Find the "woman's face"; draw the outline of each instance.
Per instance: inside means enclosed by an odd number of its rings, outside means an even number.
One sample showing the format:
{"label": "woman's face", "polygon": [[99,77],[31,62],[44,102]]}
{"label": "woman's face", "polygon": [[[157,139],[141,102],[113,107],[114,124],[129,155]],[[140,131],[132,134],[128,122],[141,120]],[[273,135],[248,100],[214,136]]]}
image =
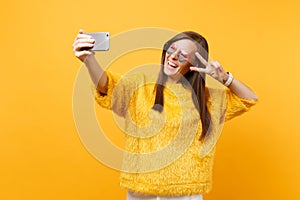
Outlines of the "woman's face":
{"label": "woman's face", "polygon": [[168,77],[168,81],[175,82],[176,82],[184,75],[189,71],[191,66],[192,66],[192,63],[195,63],[195,53],[197,50],[197,46],[191,40],[187,39],[183,39],[175,42],[170,45],[170,46],[167,50],[164,63],[164,72]]}

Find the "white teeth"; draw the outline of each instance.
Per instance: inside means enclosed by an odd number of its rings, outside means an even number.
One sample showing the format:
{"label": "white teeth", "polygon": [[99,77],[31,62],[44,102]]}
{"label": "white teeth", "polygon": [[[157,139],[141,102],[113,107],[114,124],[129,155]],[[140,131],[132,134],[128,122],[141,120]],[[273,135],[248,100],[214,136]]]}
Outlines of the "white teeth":
{"label": "white teeth", "polygon": [[170,61],[168,61],[168,64],[172,66],[172,67],[176,67],[178,66]]}

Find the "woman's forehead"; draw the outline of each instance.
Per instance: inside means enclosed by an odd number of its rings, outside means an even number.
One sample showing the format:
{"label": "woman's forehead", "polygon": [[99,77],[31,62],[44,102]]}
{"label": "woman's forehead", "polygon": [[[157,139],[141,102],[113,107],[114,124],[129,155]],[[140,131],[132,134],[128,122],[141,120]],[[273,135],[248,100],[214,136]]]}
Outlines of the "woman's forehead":
{"label": "woman's forehead", "polygon": [[187,53],[192,53],[196,51],[197,49],[197,48],[196,44],[192,41],[188,39],[184,39],[176,41],[170,46],[174,45],[177,49],[178,48],[182,51],[186,52]]}

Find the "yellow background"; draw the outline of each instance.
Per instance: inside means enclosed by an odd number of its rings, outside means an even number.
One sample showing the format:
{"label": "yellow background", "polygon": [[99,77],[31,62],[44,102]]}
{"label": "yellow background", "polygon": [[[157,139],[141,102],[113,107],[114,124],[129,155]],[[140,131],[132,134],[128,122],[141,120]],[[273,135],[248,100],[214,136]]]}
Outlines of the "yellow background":
{"label": "yellow background", "polygon": [[[225,69],[232,72],[235,77],[245,82],[255,90],[259,97],[259,103],[250,112],[227,123],[225,127],[218,145],[214,169],[214,183],[212,192],[205,196],[205,200],[220,199],[255,200],[276,199],[300,199],[300,155],[299,151],[300,137],[299,120],[300,116],[299,63],[300,41],[300,3],[295,0],[278,1],[264,0],[241,1],[237,0],[162,1],[158,0],[148,1],[103,1],[49,0],[41,1],[33,0],[23,1],[12,0],[1,3],[1,58],[0,89],[1,93],[0,116],[1,125],[0,130],[0,199],[125,199],[126,191],[118,186],[118,172],[104,166],[91,156],[83,146],[77,134],[72,115],[72,96],[74,80],[81,65],[80,61],[74,57],[71,46],[79,28],[89,31],[110,31],[112,36],[121,32],[136,28],[152,26],[173,29],[178,31],[193,30],[204,35],[209,40],[211,56],[221,62]],[[120,142],[120,136],[114,132],[110,136],[116,143]],[[146,57],[141,56],[132,56],[141,64]]]}

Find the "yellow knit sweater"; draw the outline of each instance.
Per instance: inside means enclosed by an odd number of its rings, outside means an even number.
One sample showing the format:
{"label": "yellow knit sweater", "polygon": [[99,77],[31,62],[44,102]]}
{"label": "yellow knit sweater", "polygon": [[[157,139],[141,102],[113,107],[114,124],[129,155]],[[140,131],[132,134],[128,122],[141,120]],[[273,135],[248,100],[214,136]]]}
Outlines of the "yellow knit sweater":
{"label": "yellow knit sweater", "polygon": [[155,99],[155,78],[142,75],[132,75],[122,78],[117,75],[107,71],[108,79],[108,88],[107,95],[101,95],[95,89],[95,99],[102,107],[110,109],[125,119],[125,140],[123,164],[123,168],[120,175],[120,186],[135,192],[165,196],[190,195],[210,192],[212,185],[212,172],[215,149],[214,145],[218,137],[219,129],[221,130],[223,122],[221,118],[226,110],[225,121],[246,112],[256,102],[239,98],[227,89],[222,97],[222,91],[210,89],[210,95],[220,99],[212,103],[214,99],[210,97],[208,102],[212,117],[212,119],[217,119],[215,125],[220,127],[212,130],[212,137],[211,141],[207,140],[207,143],[198,141],[202,131],[201,123],[198,112],[192,101],[191,94],[191,90],[179,83],[173,83],[167,82],[164,92],[164,105],[163,112],[160,113],[151,109]]}

